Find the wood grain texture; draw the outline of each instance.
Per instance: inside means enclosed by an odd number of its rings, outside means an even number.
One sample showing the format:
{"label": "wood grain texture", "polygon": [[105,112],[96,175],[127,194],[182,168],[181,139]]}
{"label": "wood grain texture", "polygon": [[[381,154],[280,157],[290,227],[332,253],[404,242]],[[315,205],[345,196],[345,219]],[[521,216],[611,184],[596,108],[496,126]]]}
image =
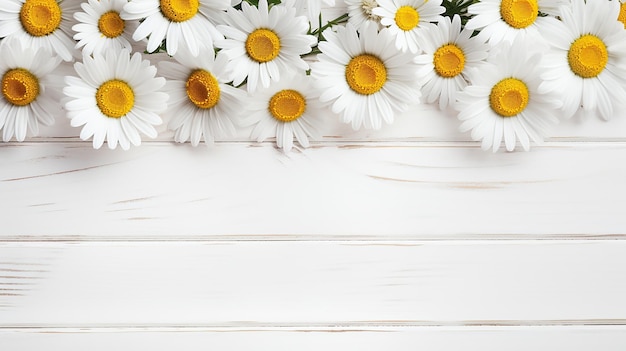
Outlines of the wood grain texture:
{"label": "wood grain texture", "polygon": [[307,150],[286,155],[268,143],[254,146],[248,143],[223,143],[213,148],[196,148],[168,143],[151,143],[129,151],[92,150],[87,143],[43,143],[5,144],[0,147],[0,211],[3,215],[0,237],[6,240],[119,240],[308,239],[395,239],[568,238],[623,237],[626,233],[626,162],[626,143],[553,143],[527,152],[491,154],[467,143],[420,143],[365,142],[355,143],[321,144]]}
{"label": "wood grain texture", "polygon": [[30,351],[44,347],[49,350],[81,351],[85,350],[100,351],[135,349],[147,349],[155,351],[179,349],[191,351],[213,349],[235,351],[252,349],[262,351],[323,350],[357,350],[368,351],[381,350],[412,351],[419,349],[438,351],[505,351],[552,351],[557,350],[580,351],[622,351],[626,342],[626,329],[621,327],[471,327],[364,328],[218,328],[124,329],[82,329],[70,330],[64,329],[0,330],[0,342],[7,349],[13,351]]}
{"label": "wood grain texture", "polygon": [[35,243],[0,243],[0,289],[16,289],[0,295],[0,327],[95,327],[242,326],[255,327],[278,326],[358,326],[547,325],[624,324],[626,318],[626,240],[570,241],[470,241],[416,242],[402,241],[370,242],[241,242]]}

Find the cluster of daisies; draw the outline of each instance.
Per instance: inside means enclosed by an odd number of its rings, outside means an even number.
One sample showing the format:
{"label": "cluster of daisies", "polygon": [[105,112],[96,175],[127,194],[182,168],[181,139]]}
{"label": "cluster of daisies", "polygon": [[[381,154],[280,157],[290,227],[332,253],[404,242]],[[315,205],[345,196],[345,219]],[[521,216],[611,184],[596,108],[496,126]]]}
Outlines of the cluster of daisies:
{"label": "cluster of daisies", "polygon": [[622,106],[626,92],[626,7],[621,0],[143,0],[1,0],[0,5],[0,74],[2,78],[0,121],[4,141],[25,139],[28,132],[37,136],[39,124],[52,125],[55,116],[67,116],[83,140],[92,140],[94,148],[140,145],[142,137],[156,138],[158,126],[166,120],[177,142],[208,143],[234,135],[238,128],[250,128],[253,140],[275,138],[277,146],[288,152],[297,143],[306,148],[318,135],[321,115],[331,113],[354,128],[380,128],[413,104],[426,103],[457,112],[461,130],[467,132],[487,150],[529,148],[531,141],[540,142],[552,125],[581,111],[608,119]]}

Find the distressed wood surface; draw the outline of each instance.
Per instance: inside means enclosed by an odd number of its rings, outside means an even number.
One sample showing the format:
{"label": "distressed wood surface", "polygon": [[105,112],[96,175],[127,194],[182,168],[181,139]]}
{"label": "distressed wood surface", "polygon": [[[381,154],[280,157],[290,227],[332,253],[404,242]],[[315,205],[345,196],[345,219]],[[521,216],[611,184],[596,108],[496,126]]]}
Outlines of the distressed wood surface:
{"label": "distressed wood surface", "polygon": [[622,325],[626,319],[626,241],[619,240],[527,241],[410,241],[244,242],[206,242],[0,243],[0,325],[7,327],[143,327],[296,326],[336,326],[515,325]]}
{"label": "distressed wood surface", "polygon": [[626,233],[626,162],[626,144],[621,142],[551,143],[527,152],[487,154],[470,143],[324,143],[307,150],[286,155],[268,143],[253,148],[249,143],[223,143],[213,148],[196,148],[168,143],[151,143],[129,151],[92,150],[88,143],[47,143],[0,144],[0,213],[4,213],[0,235],[5,240],[143,240],[178,239],[190,240],[233,239],[407,239],[486,238],[623,237]]}
{"label": "distressed wood surface", "polygon": [[211,148],[175,144],[164,123],[158,138],[128,152],[93,149],[63,117],[26,143],[0,143],[0,350],[118,350],[147,348],[154,350],[219,348],[225,350],[325,350],[334,349],[387,350],[599,350],[626,350],[626,131],[626,112],[605,123],[594,116],[577,116],[554,127],[545,144],[527,153],[483,153],[467,134],[457,132],[458,123],[453,115],[422,104],[397,117],[395,123],[378,131],[353,131],[330,113],[324,114],[323,138],[311,148],[286,155],[269,143],[248,142],[249,128]]}
{"label": "distressed wood surface", "polygon": [[85,350],[100,351],[135,349],[147,349],[155,351],[178,349],[191,351],[217,348],[226,351],[251,349],[263,351],[320,350],[339,350],[356,349],[366,351],[383,350],[412,351],[419,349],[438,351],[499,351],[503,350],[518,351],[589,350],[622,351],[626,342],[626,328],[615,326],[578,327],[542,326],[538,327],[462,327],[334,328],[211,328],[183,329],[179,328],[134,330],[118,329],[74,329],[0,330],[0,338],[4,347],[13,351],[32,351],[44,345],[50,350],[81,351]]}

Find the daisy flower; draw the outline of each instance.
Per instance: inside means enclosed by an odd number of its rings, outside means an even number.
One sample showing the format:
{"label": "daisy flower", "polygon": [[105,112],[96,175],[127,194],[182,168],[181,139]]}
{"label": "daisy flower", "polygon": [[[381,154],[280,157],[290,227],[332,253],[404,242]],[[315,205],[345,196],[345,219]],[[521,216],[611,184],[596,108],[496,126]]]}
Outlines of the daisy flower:
{"label": "daisy flower", "polygon": [[120,17],[125,20],[143,20],[133,34],[133,39],[137,41],[148,38],[147,51],[154,52],[165,40],[167,53],[172,56],[176,54],[179,45],[186,45],[193,56],[198,56],[200,47],[213,48],[213,41],[224,38],[214,25],[221,17],[226,9],[230,7],[231,0],[132,0],[125,5]]}
{"label": "daisy flower", "polygon": [[3,130],[3,139],[6,143],[15,135],[17,141],[24,141],[28,130],[35,136],[39,131],[39,123],[48,126],[54,123],[53,113],[61,110],[56,93],[60,87],[55,86],[60,80],[52,75],[62,60],[44,48],[23,47],[20,42],[5,40],[0,45],[0,74],[2,78],[2,93],[0,99],[0,126]]}
{"label": "daisy flower", "polygon": [[304,12],[308,18],[312,29],[316,29],[319,28],[319,25],[321,13],[321,7],[322,3],[327,6],[335,6],[335,0],[299,0],[296,4],[296,8],[298,9],[298,13]]}
{"label": "daisy flower", "polygon": [[269,137],[275,137],[277,146],[287,152],[292,149],[295,138],[302,147],[309,147],[309,137],[319,138],[317,131],[320,125],[319,117],[320,113],[319,94],[312,84],[312,78],[301,72],[300,74],[284,77],[277,83],[255,94],[255,98],[249,103],[250,115],[245,124],[255,126],[252,132],[251,137],[260,143]]}
{"label": "daisy flower", "polygon": [[621,101],[626,94],[626,81],[624,77],[626,73],[626,63],[623,59],[626,55],[626,32],[621,22],[607,19],[617,18],[620,10],[620,3],[616,1],[597,0],[573,1],[572,7],[563,9],[560,21],[555,20],[549,23],[544,34],[553,49],[545,55],[545,62],[550,70],[543,76],[546,81],[540,88],[544,91],[557,91],[562,95],[564,115],[570,118],[581,106],[585,112],[597,112],[605,120],[611,118],[617,106],[622,107]]}
{"label": "daisy flower", "polygon": [[375,24],[365,24],[359,38],[355,28],[349,23],[344,27],[338,27],[336,32],[329,30],[323,31],[327,41],[318,44],[322,54],[318,55],[319,61],[312,64],[312,74],[317,80],[321,93],[320,100],[325,103],[331,103],[333,112],[340,114],[342,122],[352,124],[353,129],[359,129],[363,124],[367,128],[379,129],[384,121],[392,124],[395,112],[403,112],[410,103],[419,101],[420,93],[416,77],[417,66],[414,62],[414,55],[402,52],[395,47],[392,36],[387,28],[378,32]]}
{"label": "daisy flower", "polygon": [[79,9],[79,2],[75,0],[2,0],[0,7],[0,38],[11,38],[21,42],[27,47],[38,48],[42,47],[59,56],[66,61],[73,61],[74,49],[75,44],[71,37],[71,28],[73,20],[72,14]]}
{"label": "daisy flower", "polygon": [[260,0],[257,9],[246,2],[242,2],[240,11],[229,7],[225,20],[228,25],[217,26],[227,39],[216,42],[216,46],[222,49],[229,59],[229,68],[233,73],[233,83],[237,86],[243,83],[247,77],[247,88],[249,92],[254,92],[259,84],[265,88],[269,87],[271,81],[278,81],[282,72],[305,71],[309,69],[308,65],[300,56],[310,52],[316,41],[315,37],[307,34],[310,25],[304,16],[296,16],[296,8],[289,6],[275,5],[268,9],[268,0]]}
{"label": "daisy flower", "polygon": [[88,0],[88,2],[80,4],[84,12],[78,12],[74,13],[74,17],[79,23],[71,27],[76,33],[73,38],[78,41],[75,48],[82,49],[83,54],[88,55],[94,54],[98,55],[110,50],[118,51],[124,48],[128,49],[132,52],[132,47],[129,38],[131,38],[138,25],[136,21],[125,21],[120,16],[121,11],[128,0]]}
{"label": "daisy flower", "polygon": [[445,8],[441,6],[442,0],[378,0],[379,7],[372,10],[373,14],[381,17],[380,21],[383,26],[387,26],[392,34],[395,38],[396,47],[404,52],[408,50],[414,53],[418,52],[418,38],[423,35],[422,31],[432,22],[439,22],[442,18],[441,14],[445,12]]}
{"label": "daisy flower", "polygon": [[420,45],[425,53],[416,57],[416,62],[420,66],[418,74],[426,102],[433,103],[439,99],[439,109],[444,109],[455,102],[457,93],[468,85],[468,72],[478,67],[488,58],[489,46],[472,35],[473,31],[461,28],[461,18],[458,14],[451,19],[446,17],[438,23],[437,27],[426,32]]}
{"label": "daisy flower", "polygon": [[[555,16],[559,16],[561,6],[569,4],[569,0],[481,0],[480,2],[470,5],[468,11],[472,17],[465,26],[467,29],[480,31],[479,36],[482,40],[488,41],[491,45],[495,45],[502,41],[512,42],[518,35],[525,36],[527,35],[535,41],[542,38],[541,34],[545,34],[546,30],[543,25],[554,18],[547,16],[540,16],[540,13]],[[575,2],[584,2],[579,0]]]}
{"label": "daisy flower", "polygon": [[379,7],[377,0],[344,0],[348,10],[348,22],[356,28],[360,32],[363,28],[366,23],[374,23],[380,30],[380,17],[373,13],[373,9]]}
{"label": "daisy flower", "polygon": [[472,84],[459,93],[455,108],[459,111],[458,118],[463,122],[460,127],[461,132],[471,131],[472,140],[482,141],[482,150],[492,149],[495,153],[504,141],[507,151],[514,151],[517,139],[525,151],[530,149],[530,140],[539,143],[551,125],[557,123],[556,110],[561,106],[558,94],[540,93],[538,89],[542,81],[541,74],[543,70],[540,64],[542,52],[532,50],[519,38],[512,43],[501,43],[502,49],[478,70],[472,73]]}
{"label": "daisy flower", "polygon": [[164,90],[170,97],[168,108],[163,115],[170,118],[169,128],[175,131],[175,141],[182,143],[191,140],[192,146],[197,146],[202,138],[208,144],[212,144],[216,137],[234,136],[238,117],[242,114],[246,96],[245,92],[228,84],[230,74],[227,70],[227,58],[222,54],[215,55],[213,50],[201,49],[200,54],[197,58],[193,58],[184,51],[180,55],[174,56],[175,62],[163,61],[159,63],[159,71],[167,80]]}
{"label": "daisy flower", "polygon": [[83,56],[83,63],[77,62],[74,67],[79,77],[66,76],[63,92],[67,97],[64,106],[73,127],[83,126],[80,135],[81,140],[86,140],[93,136],[93,147],[98,150],[106,139],[109,149],[115,149],[118,143],[125,150],[129,149],[131,144],[137,146],[141,144],[140,132],[153,139],[158,135],[153,125],[160,125],[162,121],[158,114],[166,109],[167,94],[159,91],[165,85],[165,78],[155,77],[157,67],[150,65],[148,60],[142,60],[141,53],[130,55],[130,51],[124,49],[118,52],[108,51],[104,55]]}

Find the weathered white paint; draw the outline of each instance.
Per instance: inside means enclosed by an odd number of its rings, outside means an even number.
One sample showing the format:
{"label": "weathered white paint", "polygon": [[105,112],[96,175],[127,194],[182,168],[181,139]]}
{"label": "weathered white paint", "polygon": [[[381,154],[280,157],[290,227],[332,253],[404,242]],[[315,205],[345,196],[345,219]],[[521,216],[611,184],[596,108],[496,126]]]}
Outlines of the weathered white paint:
{"label": "weathered white paint", "polygon": [[546,144],[529,152],[486,154],[457,129],[459,124],[451,111],[439,112],[434,106],[416,105],[379,131],[354,131],[326,110],[321,140],[312,148],[285,155],[269,143],[249,143],[249,128],[211,149],[174,144],[164,122],[157,140],[127,152],[91,149],[90,142],[80,142],[64,116],[25,143],[0,144],[0,350],[209,350],[450,350],[592,350],[626,350],[626,172],[626,113],[620,112],[608,123],[593,116],[577,116],[554,127]]}
{"label": "weathered white paint", "polygon": [[228,351],[251,350],[267,351],[318,350],[357,350],[366,351],[383,350],[406,351],[422,350],[443,351],[502,351],[550,351],[557,350],[580,351],[623,351],[626,340],[626,329],[621,326],[562,327],[556,326],[542,327],[468,327],[366,328],[194,328],[144,329],[56,329],[0,330],[0,342],[4,349],[14,351],[30,351],[39,349],[73,351],[99,351],[143,349],[155,351],[185,350],[190,351],[216,349]]}
{"label": "weathered white paint", "polygon": [[394,241],[264,242],[244,241],[180,242],[0,243],[0,326],[13,327],[204,326],[419,325],[444,325],[623,324],[626,320],[626,240],[570,241]]}
{"label": "weathered white paint", "polygon": [[626,162],[626,142],[553,143],[525,152],[491,154],[467,143],[376,143],[320,144],[310,149],[286,155],[268,143],[253,148],[249,143],[224,143],[210,149],[163,143],[150,143],[129,151],[94,150],[86,143],[49,143],[5,144],[0,146],[0,211],[3,215],[0,236],[6,240],[48,240],[65,239],[96,240],[157,239],[241,239],[252,238],[291,239],[395,239],[597,237],[623,237],[626,233]]}

